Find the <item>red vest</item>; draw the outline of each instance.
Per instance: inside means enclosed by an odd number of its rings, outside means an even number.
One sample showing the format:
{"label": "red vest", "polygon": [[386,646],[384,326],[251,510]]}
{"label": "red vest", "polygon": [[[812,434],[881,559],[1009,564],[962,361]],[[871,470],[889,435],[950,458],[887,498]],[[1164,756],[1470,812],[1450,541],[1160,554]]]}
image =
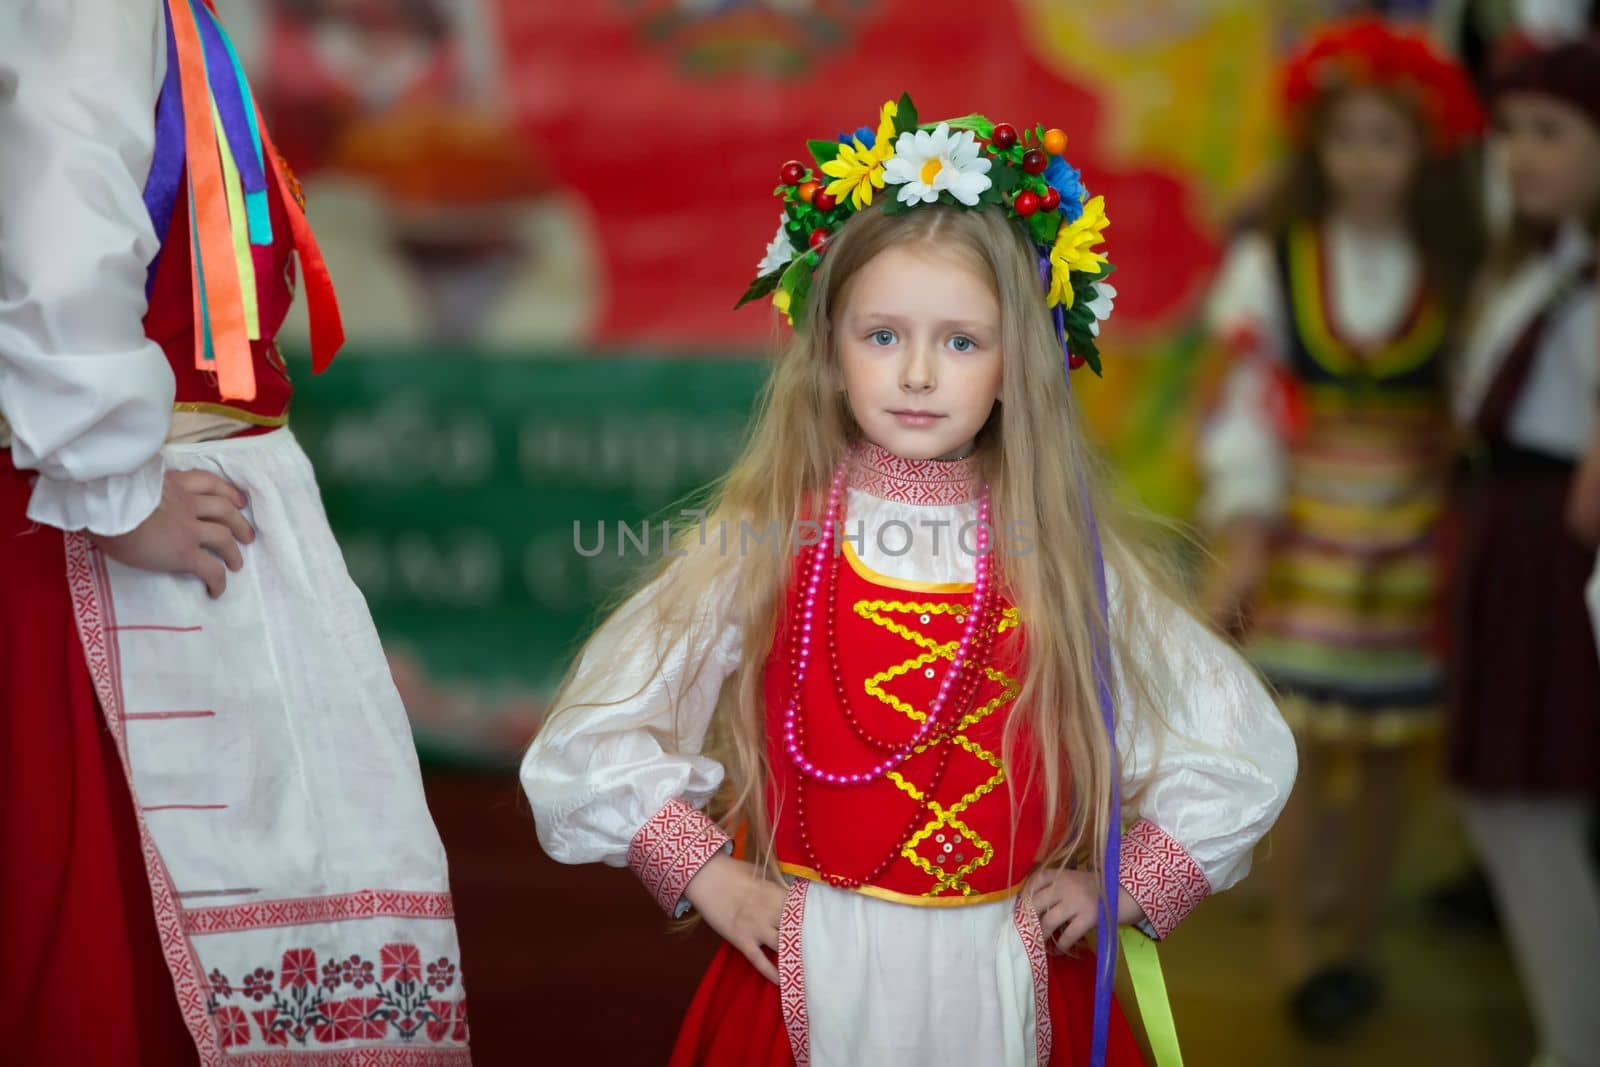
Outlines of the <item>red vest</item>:
{"label": "red vest", "polygon": [[146,335],[163,348],[176,379],[176,410],[222,413],[265,428],[284,424],[292,392],[288,371],[273,339],[281,327],[295,294],[293,231],[281,195],[272,181],[267,191],[274,238],[270,246],[251,248],[258,278],[269,280],[258,291],[262,340],[250,342],[258,393],[252,402],[222,402],[214,372],[196,369],[194,345],[195,312],[191,284],[192,258],[189,201],[182,182],[152,283],[144,325]]}
{"label": "red vest", "polygon": [[[775,825],[776,855],[783,870],[889,899],[925,905],[972,903],[1010,895],[1030,871],[1041,848],[1043,813],[1035,790],[1020,796],[1002,762],[1002,737],[1021,677],[1022,633],[1009,602],[1000,603],[998,632],[984,660],[984,675],[967,707],[945,706],[938,721],[964,724],[864,786],[839,786],[802,778],[785,744],[785,716],[792,694],[790,638],[801,621],[800,591],[810,553],[801,553],[764,675],[770,774],[767,803]],[[844,714],[828,653],[826,577],[819,595],[799,713],[804,725],[806,758],[832,773],[850,774],[872,769],[887,753],[862,738],[862,732],[886,745],[913,737],[953,659],[972,600],[971,585],[904,582],[869,571],[847,546],[841,554],[833,600],[838,670],[855,722]],[[1017,766],[1033,765],[1025,739],[1018,737]]]}

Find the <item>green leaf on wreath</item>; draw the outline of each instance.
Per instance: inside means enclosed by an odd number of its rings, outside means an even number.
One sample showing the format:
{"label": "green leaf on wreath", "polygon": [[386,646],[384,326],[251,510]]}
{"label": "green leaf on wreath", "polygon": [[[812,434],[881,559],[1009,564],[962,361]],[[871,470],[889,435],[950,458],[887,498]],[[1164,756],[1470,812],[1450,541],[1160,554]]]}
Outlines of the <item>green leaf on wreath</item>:
{"label": "green leaf on wreath", "polygon": [[970,114],[965,116],[947,120],[949,126],[953,129],[970,130],[978,137],[987,140],[992,136],[993,122],[981,115],[975,114]]}
{"label": "green leaf on wreath", "polygon": [[817,163],[819,168],[823,165],[836,159],[842,146],[839,142],[826,140],[808,140],[807,145]]}
{"label": "green leaf on wreath", "polygon": [[750,302],[771,294],[778,286],[785,273],[793,264],[787,264],[757,278],[747,289],[735,306],[735,310]]}
{"label": "green leaf on wreath", "polygon": [[1011,192],[1015,189],[1018,182],[1018,175],[1015,169],[996,160],[996,165],[992,166],[989,174],[992,184],[991,188],[1002,196]]}
{"label": "green leaf on wreath", "polygon": [[897,136],[902,133],[916,130],[918,125],[918,112],[908,93],[903,93],[897,105],[897,109],[893,124],[894,131]]}

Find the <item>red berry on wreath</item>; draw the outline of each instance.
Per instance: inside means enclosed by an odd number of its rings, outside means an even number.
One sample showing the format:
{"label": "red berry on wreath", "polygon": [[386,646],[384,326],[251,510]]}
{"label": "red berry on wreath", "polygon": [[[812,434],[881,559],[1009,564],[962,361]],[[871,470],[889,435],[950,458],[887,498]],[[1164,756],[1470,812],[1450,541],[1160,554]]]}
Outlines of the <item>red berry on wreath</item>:
{"label": "red berry on wreath", "polygon": [[1042,204],[1039,196],[1031,191],[1026,190],[1016,195],[1013,205],[1018,215],[1024,217],[1030,216],[1036,212]]}
{"label": "red berry on wreath", "polygon": [[789,185],[798,185],[805,177],[805,168],[800,162],[792,160],[783,164],[780,174],[782,182]]}
{"label": "red berry on wreath", "polygon": [[1048,211],[1053,211],[1059,209],[1061,198],[1059,191],[1051,186],[1043,196],[1041,206]]}
{"label": "red berry on wreath", "polygon": [[1076,370],[1084,366],[1087,362],[1085,358],[1074,353],[1069,353],[1068,358],[1068,365],[1070,370]]}
{"label": "red berry on wreath", "polygon": [[811,201],[813,207],[822,212],[827,212],[833,210],[837,203],[837,198],[829,193],[823,188],[819,188],[815,193]]}
{"label": "red berry on wreath", "polygon": [[813,230],[809,238],[810,247],[814,250],[820,250],[822,246],[828,239],[829,235],[827,230],[819,227]]}
{"label": "red berry on wreath", "polygon": [[1047,155],[1039,149],[1029,149],[1023,156],[1022,165],[1025,172],[1036,175],[1044,172],[1048,165]]}
{"label": "red berry on wreath", "polygon": [[991,133],[991,141],[994,147],[1002,151],[1009,149],[1017,143],[1018,136],[1015,128],[1006,122],[994,126]]}

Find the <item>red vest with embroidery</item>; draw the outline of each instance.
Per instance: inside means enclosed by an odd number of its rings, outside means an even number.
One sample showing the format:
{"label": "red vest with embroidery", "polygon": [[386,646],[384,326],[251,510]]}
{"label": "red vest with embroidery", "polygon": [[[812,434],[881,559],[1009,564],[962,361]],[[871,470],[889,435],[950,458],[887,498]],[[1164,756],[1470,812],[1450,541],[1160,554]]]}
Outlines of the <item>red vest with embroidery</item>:
{"label": "red vest with embroidery", "polygon": [[[993,609],[997,627],[971,701],[957,709],[954,699],[941,711],[939,723],[958,723],[881,777],[864,785],[842,786],[806,779],[797,770],[785,743],[785,714],[792,696],[791,636],[800,625],[804,574],[811,555],[802,552],[764,673],[769,765],[768,809],[774,821],[777,858],[785,871],[910,904],[969,904],[1010,895],[1030,871],[1041,847],[1043,810],[1036,795],[1020,795],[1002,763],[1003,734],[1021,676],[1022,635],[1014,609],[1004,600]],[[869,571],[846,545],[840,554],[833,605],[837,676],[829,664],[826,579],[819,595],[799,712],[804,728],[804,754],[813,764],[839,775],[870,770],[887,756],[861,735],[891,746],[915,736],[954,658],[972,600],[971,585],[904,582]],[[1025,738],[1018,738],[1017,766],[1031,766]],[[850,717],[840,708],[840,687],[850,703]]]}
{"label": "red vest with embroidery", "polygon": [[274,340],[294,299],[294,240],[289,217],[278,189],[269,183],[268,197],[273,233],[271,245],[250,248],[258,277],[267,280],[258,287],[262,339],[250,343],[257,390],[253,401],[222,400],[214,372],[195,367],[194,304],[191,281],[192,263],[189,199],[181,186],[151,285],[144,327],[147,336],[162,347],[176,378],[176,408],[180,411],[205,411],[229,415],[261,426],[280,426],[287,412],[292,392],[288,371]]}

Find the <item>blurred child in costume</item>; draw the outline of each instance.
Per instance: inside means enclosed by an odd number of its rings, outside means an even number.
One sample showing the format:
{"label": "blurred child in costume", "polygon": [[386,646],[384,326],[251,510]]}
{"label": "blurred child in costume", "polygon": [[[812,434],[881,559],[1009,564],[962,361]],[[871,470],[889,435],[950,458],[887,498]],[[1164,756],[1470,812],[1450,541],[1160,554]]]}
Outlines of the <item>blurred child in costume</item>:
{"label": "blurred child in costume", "polygon": [[1585,596],[1600,539],[1600,309],[1595,277],[1596,238],[1600,231],[1600,42],[1594,38],[1522,51],[1498,70],[1494,83],[1497,157],[1506,169],[1513,218],[1475,291],[1474,316],[1454,394],[1456,417],[1471,441],[1460,500],[1462,539],[1447,750],[1449,779],[1461,793],[1466,824],[1486,871],[1532,1007],[1544,1062],[1570,1066],[1600,1064],[1600,1018],[1592,1009],[1600,978],[1600,887],[1588,837],[1600,788],[1600,653]]}
{"label": "blurred child in costume", "polygon": [[[1405,822],[1407,757],[1415,741],[1435,727],[1442,690],[1442,652],[1434,638],[1437,532],[1444,507],[1450,451],[1445,359],[1478,253],[1478,210],[1465,154],[1481,124],[1480,111],[1464,73],[1424,40],[1369,17],[1331,25],[1302,46],[1284,67],[1283,86],[1293,152],[1259,228],[1242,233],[1230,248],[1208,308],[1211,327],[1236,358],[1220,408],[1203,433],[1201,519],[1214,536],[1221,562],[1212,575],[1206,604],[1215,621],[1243,632],[1247,653],[1273,684],[1302,740],[1304,776],[1275,843],[1281,947],[1296,984],[1290,1009],[1303,1031],[1334,1036],[1375,1007],[1380,997],[1374,957],[1392,860]],[[1352,872],[1348,937],[1334,959],[1317,960],[1307,930],[1307,871],[1318,822],[1345,823],[1355,855],[1339,867]]]}

